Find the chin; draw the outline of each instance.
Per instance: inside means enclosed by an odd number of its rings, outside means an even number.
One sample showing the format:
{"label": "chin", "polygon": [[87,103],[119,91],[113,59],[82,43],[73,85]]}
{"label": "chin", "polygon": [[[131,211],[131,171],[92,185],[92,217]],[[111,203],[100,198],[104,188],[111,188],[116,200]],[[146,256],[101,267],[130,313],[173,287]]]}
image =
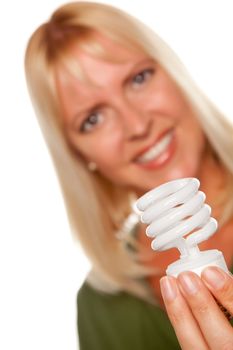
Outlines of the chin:
{"label": "chin", "polygon": [[193,161],[192,164],[187,164],[182,167],[177,167],[169,170],[162,175],[160,174],[154,174],[153,178],[152,176],[151,178],[151,173],[147,178],[146,175],[142,181],[141,180],[140,186],[136,187],[134,189],[137,194],[141,195],[162,184],[176,179],[190,177],[198,177],[199,172],[199,168]]}

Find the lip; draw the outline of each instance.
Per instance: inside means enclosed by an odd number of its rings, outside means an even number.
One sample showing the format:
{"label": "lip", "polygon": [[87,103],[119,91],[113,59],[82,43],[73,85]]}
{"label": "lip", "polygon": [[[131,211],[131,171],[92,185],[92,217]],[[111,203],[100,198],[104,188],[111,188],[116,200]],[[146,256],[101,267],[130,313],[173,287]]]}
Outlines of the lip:
{"label": "lip", "polygon": [[133,161],[137,161],[138,158],[146,152],[163,138],[165,135],[173,130],[173,128],[169,128],[169,129],[164,130],[152,143],[143,149],[139,152],[137,154],[134,158]]}
{"label": "lip", "polygon": [[[140,163],[136,161],[138,157],[134,159],[135,164],[140,167],[149,170],[158,170],[164,166],[172,159],[176,149],[177,143],[177,141],[174,132],[173,133],[172,139],[166,150],[160,155],[154,159],[146,163]],[[151,147],[155,145],[164,135],[173,130],[173,128],[168,130],[167,130],[160,134],[156,142],[153,143],[142,152],[139,153],[142,154],[146,151]]]}

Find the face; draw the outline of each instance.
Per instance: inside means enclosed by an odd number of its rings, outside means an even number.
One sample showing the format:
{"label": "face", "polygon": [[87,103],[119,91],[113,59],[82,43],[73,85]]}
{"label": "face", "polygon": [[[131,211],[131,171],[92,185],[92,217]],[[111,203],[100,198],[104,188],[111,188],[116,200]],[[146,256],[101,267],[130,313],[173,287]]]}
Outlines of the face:
{"label": "face", "polygon": [[121,63],[113,63],[93,56],[74,46],[70,48],[72,55],[81,65],[92,84],[85,80],[75,77],[59,65],[56,71],[56,85],[63,116],[65,129],[69,140],[81,155],[85,162],[96,162],[98,172],[116,184],[135,190],[139,195],[164,182],[181,177],[197,176],[200,166],[205,143],[205,138],[193,111],[181,92],[163,68],[159,64],[142,52],[132,52],[105,38],[99,37],[100,42],[113,56],[122,58]]}

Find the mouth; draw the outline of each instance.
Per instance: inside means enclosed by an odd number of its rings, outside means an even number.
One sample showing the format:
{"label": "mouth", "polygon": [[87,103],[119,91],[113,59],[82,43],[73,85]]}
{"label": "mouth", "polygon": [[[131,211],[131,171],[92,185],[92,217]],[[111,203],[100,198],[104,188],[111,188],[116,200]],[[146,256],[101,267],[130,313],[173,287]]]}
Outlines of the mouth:
{"label": "mouth", "polygon": [[144,165],[144,166],[153,164],[154,166],[161,165],[170,158],[173,152],[174,147],[171,146],[174,144],[174,130],[173,128],[168,130],[161,134],[157,140],[150,146],[141,152],[139,156],[137,156],[134,160],[134,162],[140,165]]}

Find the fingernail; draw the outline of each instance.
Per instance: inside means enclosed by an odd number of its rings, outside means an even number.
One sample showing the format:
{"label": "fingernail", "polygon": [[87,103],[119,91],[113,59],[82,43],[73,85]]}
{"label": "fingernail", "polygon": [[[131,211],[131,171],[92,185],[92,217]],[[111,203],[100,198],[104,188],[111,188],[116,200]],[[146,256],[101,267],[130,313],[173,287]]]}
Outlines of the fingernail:
{"label": "fingernail", "polygon": [[224,285],[226,281],[226,277],[222,271],[221,270],[221,269],[214,267],[207,267],[202,273],[202,277],[209,285],[215,289],[221,289]]}
{"label": "fingernail", "polygon": [[160,283],[161,291],[164,301],[172,301],[176,298],[177,294],[177,287],[174,279],[168,276],[167,276],[160,278]]}
{"label": "fingernail", "polygon": [[178,277],[178,280],[184,292],[190,295],[193,295],[197,293],[199,289],[199,282],[196,275],[193,273],[186,272],[182,272]]}

